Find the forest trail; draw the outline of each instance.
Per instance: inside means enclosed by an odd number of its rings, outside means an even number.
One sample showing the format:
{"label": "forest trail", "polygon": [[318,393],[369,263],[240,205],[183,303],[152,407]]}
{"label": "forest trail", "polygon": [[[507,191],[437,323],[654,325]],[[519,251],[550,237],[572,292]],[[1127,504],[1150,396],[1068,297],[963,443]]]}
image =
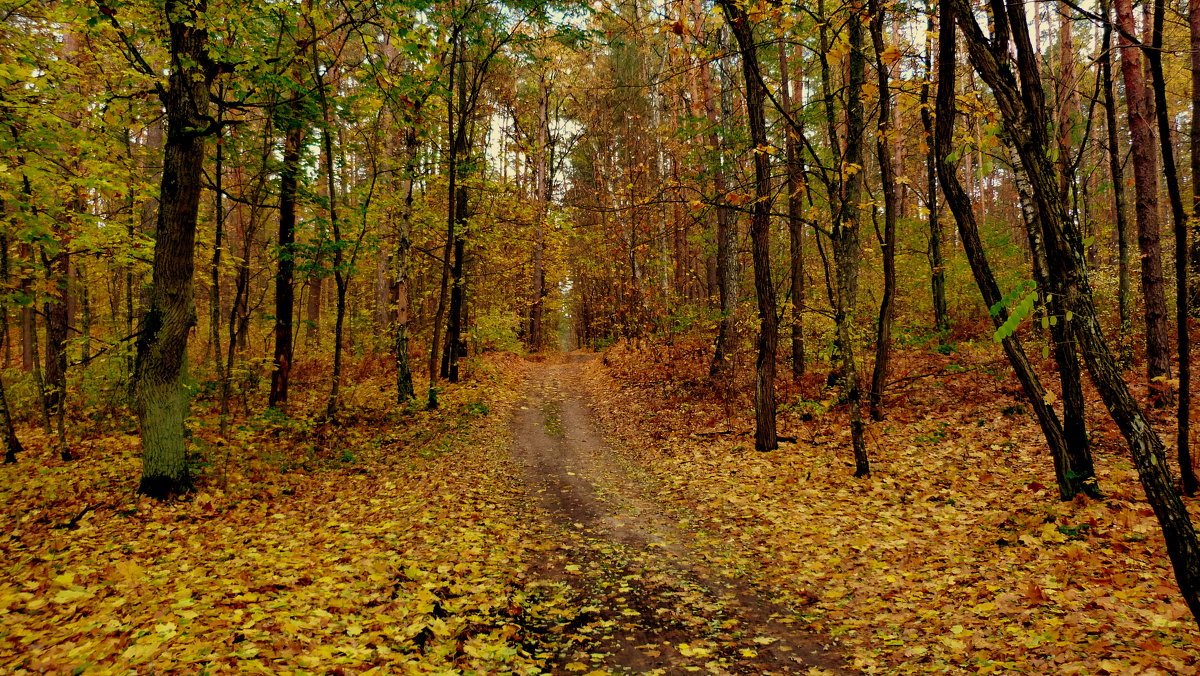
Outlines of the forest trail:
{"label": "forest trail", "polygon": [[562,537],[553,557],[539,564],[539,574],[568,583],[583,599],[586,612],[568,628],[579,632],[580,644],[554,657],[550,665],[556,674],[592,669],[667,674],[690,673],[818,674],[845,673],[843,657],[823,645],[822,637],[804,631],[795,615],[783,605],[767,601],[731,573],[707,568],[701,552],[688,548],[689,537],[647,493],[651,485],[625,466],[608,445],[591,408],[592,394],[581,376],[588,355],[567,355],[565,360],[532,365],[524,402],[516,409],[512,425],[514,457],[524,468],[529,493],[539,498]]}

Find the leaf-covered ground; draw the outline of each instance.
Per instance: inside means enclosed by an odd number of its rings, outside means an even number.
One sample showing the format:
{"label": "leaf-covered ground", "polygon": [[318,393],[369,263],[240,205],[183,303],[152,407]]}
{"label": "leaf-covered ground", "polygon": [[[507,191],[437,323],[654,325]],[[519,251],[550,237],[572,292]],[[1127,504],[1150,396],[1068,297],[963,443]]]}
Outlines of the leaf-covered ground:
{"label": "leaf-covered ground", "polygon": [[[514,360],[489,366],[475,383],[444,392],[441,411],[384,413],[384,406],[350,409],[342,426],[321,428],[300,420],[276,416],[245,423],[222,444],[211,425],[195,427],[196,445],[206,449],[203,490],[182,501],[163,505],[132,495],[139,464],[135,436],[102,436],[76,448],[81,460],[65,465],[50,452],[34,451],[0,470],[0,497],[5,525],[0,541],[0,671],[7,673],[145,673],[149,672],[378,673],[540,673],[543,644],[578,614],[563,585],[529,578],[528,567],[550,544],[528,515],[507,453],[506,422],[523,368]],[[31,449],[44,446],[28,431]]]}
{"label": "leaf-covered ground", "polygon": [[[202,471],[199,493],[166,505],[135,497],[137,438],[96,429],[74,447],[80,460],[63,464],[33,429],[21,430],[31,450],[18,465],[1,467],[0,673],[35,673],[600,673],[645,617],[670,618],[668,643],[634,646],[642,655],[703,672],[733,671],[755,651],[727,639],[723,612],[678,613],[666,604],[707,603],[699,586],[662,584],[650,546],[639,550],[556,526],[511,458],[511,425],[529,369],[545,368],[507,356],[476,364],[469,383],[446,389],[438,412],[390,406],[386,369],[361,368],[340,425],[318,425],[303,414],[321,402],[297,402],[292,416],[263,415],[242,420],[223,437],[201,401],[192,435]],[[819,375],[781,392],[781,433],[798,439],[769,454],[753,452],[747,398],[724,395],[702,376],[701,352],[684,346],[644,351],[617,348],[584,367],[584,381],[624,468],[618,473],[686,533],[691,558],[800,614],[800,628],[833,643],[853,668],[869,673],[1195,673],[1200,665],[1200,638],[1172,580],[1160,535],[1115,431],[1098,408],[1090,412],[1105,499],[1059,503],[1036,425],[1012,391],[1002,365],[982,353],[901,355],[887,421],[870,426],[873,478],[852,479],[844,412],[824,398]]]}
{"label": "leaf-covered ground", "polygon": [[695,351],[684,345],[641,351],[613,349],[591,375],[611,430],[625,440],[624,448],[703,546],[719,553],[711,564],[734,569],[800,607],[814,630],[828,633],[846,645],[854,667],[869,673],[977,673],[1190,674],[1200,668],[1200,635],[1175,586],[1159,531],[1116,432],[1097,405],[1089,411],[1104,499],[1058,502],[1050,462],[1034,419],[1014,396],[1004,365],[980,353],[900,356],[887,420],[868,428],[874,475],[867,480],[854,480],[844,408],[830,410],[818,376],[781,395],[780,434],[798,438],[773,453],[755,453],[746,398],[727,398],[705,383],[703,362],[688,357]]}

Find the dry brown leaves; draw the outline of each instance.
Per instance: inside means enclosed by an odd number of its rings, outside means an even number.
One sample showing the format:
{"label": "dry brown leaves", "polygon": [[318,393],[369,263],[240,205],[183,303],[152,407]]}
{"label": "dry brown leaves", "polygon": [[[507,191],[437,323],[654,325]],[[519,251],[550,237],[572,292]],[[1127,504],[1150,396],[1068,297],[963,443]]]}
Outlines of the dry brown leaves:
{"label": "dry brown leaves", "polygon": [[[744,398],[726,399],[700,385],[704,364],[617,348],[590,372],[610,429],[621,439],[630,459],[653,475],[659,497],[677,508],[717,566],[782,594],[816,629],[840,639],[854,656],[852,665],[869,673],[967,672],[972,673],[1189,674],[1200,669],[1200,636],[1177,591],[1156,522],[1115,431],[1097,407],[1091,413],[1100,483],[1107,499],[1058,502],[1050,461],[1035,421],[1012,396],[1007,369],[988,351],[962,347],[966,354],[903,353],[897,360],[896,379],[933,371],[939,376],[907,380],[890,393],[888,419],[868,428],[873,477],[854,480],[845,407],[823,412],[822,394],[813,386],[781,396],[780,434],[799,438],[768,454],[753,451],[752,416]],[[675,357],[693,352],[681,345]]]}

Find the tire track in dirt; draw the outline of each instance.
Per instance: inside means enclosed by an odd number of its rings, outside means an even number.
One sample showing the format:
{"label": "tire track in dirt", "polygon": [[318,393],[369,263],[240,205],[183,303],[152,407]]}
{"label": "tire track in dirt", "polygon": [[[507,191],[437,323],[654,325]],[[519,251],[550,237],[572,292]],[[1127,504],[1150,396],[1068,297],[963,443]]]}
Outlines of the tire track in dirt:
{"label": "tire track in dirt", "polygon": [[566,582],[575,590],[585,611],[564,630],[564,648],[549,661],[553,673],[571,673],[597,669],[635,673],[670,674],[698,673],[799,674],[849,673],[843,657],[827,647],[821,637],[805,631],[791,610],[757,595],[751,588],[706,567],[701,556],[688,547],[689,535],[679,530],[634,476],[625,470],[606,443],[587,402],[592,399],[580,375],[584,355],[570,355],[565,362],[533,364],[523,405],[516,409],[512,424],[514,458],[524,467],[528,490],[538,498],[562,536],[555,558],[537,563],[535,574]]}

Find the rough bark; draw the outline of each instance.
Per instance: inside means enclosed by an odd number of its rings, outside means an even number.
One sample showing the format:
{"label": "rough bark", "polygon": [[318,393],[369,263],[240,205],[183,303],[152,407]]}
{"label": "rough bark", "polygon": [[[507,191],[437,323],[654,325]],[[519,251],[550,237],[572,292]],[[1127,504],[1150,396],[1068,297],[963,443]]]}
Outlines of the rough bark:
{"label": "rough bark", "polygon": [[854,348],[853,329],[856,314],[860,249],[860,232],[863,222],[861,210],[863,187],[863,138],[865,131],[864,108],[862,99],[866,63],[861,21],[857,18],[862,6],[854,1],[847,23],[849,57],[846,96],[846,135],[841,170],[845,176],[839,202],[835,209],[832,230],[833,248],[838,292],[835,317],[850,423],[856,477],[868,476],[870,472],[861,409],[862,391],[858,374]]}
{"label": "rough bark", "polygon": [[403,404],[415,396],[411,368],[409,361],[408,330],[411,317],[409,279],[409,262],[411,243],[411,222],[413,207],[415,165],[418,146],[418,139],[415,126],[410,126],[404,133],[404,169],[401,192],[404,200],[399,221],[395,259],[397,286],[397,312],[394,349],[397,365],[397,404]]}
{"label": "rough bark", "polygon": [[939,217],[937,171],[937,163],[934,151],[934,123],[931,111],[933,103],[930,99],[931,84],[935,78],[933,62],[934,10],[931,2],[927,7],[926,42],[924,59],[927,78],[922,84],[920,96],[921,105],[920,116],[927,144],[926,163],[926,206],[928,213],[928,237],[931,293],[934,319],[934,325],[942,341],[949,330],[948,307],[946,297],[945,264],[942,248],[943,233]]}
{"label": "rough bark", "polygon": [[[1117,109],[1112,72],[1112,26],[1107,21],[1104,25],[1100,58],[1100,73],[1103,93],[1107,138],[1107,154],[1113,188],[1114,214],[1118,251],[1118,298],[1120,329],[1120,349],[1123,363],[1130,360],[1132,348],[1132,315],[1133,301],[1130,284],[1130,274],[1128,213],[1126,204],[1125,181],[1118,137]],[[1103,0],[1100,5],[1102,15],[1107,18],[1110,14],[1107,0]],[[1193,154],[1193,163],[1200,161],[1200,156]]]}
{"label": "rough bark", "polygon": [[216,72],[206,53],[207,33],[201,18],[207,8],[206,0],[185,3],[178,0],[166,0],[165,13],[170,39],[170,74],[164,96],[167,125],[149,303],[139,328],[133,383],[133,405],[141,426],[143,470],[139,491],[160,499],[190,489],[191,483],[187,462],[184,423],[187,405],[184,383],[188,334],[195,321],[193,298],[194,249],[209,101],[209,88]]}
{"label": "rough bark", "polygon": [[1191,53],[1191,114],[1190,159],[1192,194],[1192,214],[1197,218],[1192,230],[1190,277],[1190,313],[1193,317],[1200,316],[1200,0],[1188,0],[1188,13],[1189,35]]}
{"label": "rough bark", "polygon": [[745,97],[755,171],[755,200],[752,211],[751,232],[755,287],[760,327],[757,349],[755,389],[756,432],[755,437],[755,450],[768,451],[778,448],[775,417],[776,407],[774,383],[776,370],[777,329],[776,302],[770,267],[770,220],[771,180],[765,114],[766,88],[761,78],[753,27],[744,8],[732,0],[718,0],[736,40],[741,56],[746,90]]}
{"label": "rough bark", "polygon": [[[1146,87],[1141,55],[1125,36],[1136,34],[1131,0],[1115,0],[1117,23],[1121,30],[1118,36],[1122,73],[1125,86],[1135,183],[1135,211],[1138,234],[1138,245],[1141,256],[1141,280],[1146,328],[1147,377],[1153,391],[1166,392],[1163,380],[1169,376],[1170,344],[1162,264],[1158,202],[1159,194],[1157,148],[1153,123],[1152,94]],[[1155,396],[1156,402],[1165,403],[1167,397]]]}
{"label": "rough bark", "polygon": [[[789,261],[790,273],[789,296],[791,304],[791,320],[790,331],[792,377],[798,379],[806,372],[805,347],[803,333],[803,316],[805,304],[805,289],[803,247],[804,223],[801,214],[803,182],[803,167],[797,142],[798,131],[787,129],[785,150],[787,179],[787,219],[789,238]],[[792,116],[792,93],[786,42],[780,39],[779,46],[780,78],[780,103],[784,116]]]}
{"label": "rough bark", "polygon": [[730,367],[728,356],[733,344],[734,314],[738,296],[737,281],[737,254],[736,250],[737,234],[736,215],[726,202],[727,188],[724,167],[723,141],[718,131],[720,122],[718,116],[717,103],[708,62],[701,60],[699,75],[704,109],[708,124],[707,141],[716,157],[712,165],[712,177],[713,189],[718,203],[715,209],[717,255],[716,273],[720,310],[720,317],[713,358],[710,367],[710,377],[716,377],[727,374]]}
{"label": "rough bark", "polygon": [[[957,171],[948,159],[952,150],[954,121],[956,113],[954,100],[956,56],[956,39],[953,14],[943,9],[939,19],[938,86],[936,100],[936,129],[934,143],[939,181],[956,221],[966,255],[984,302],[990,307],[996,307],[1003,297],[988,262],[969,197],[958,180]],[[1064,480],[1069,470],[1066,440],[1061,422],[1048,401],[1045,390],[1031,364],[1017,335],[1013,334],[1002,339],[1002,346],[1042,429],[1052,456],[1061,500],[1069,500],[1075,496],[1070,484]],[[1003,306],[992,316],[994,325],[999,328],[1007,319],[1008,313]]]}
{"label": "rough bark", "polygon": [[531,306],[529,344],[531,351],[537,352],[542,348],[545,289],[544,258],[545,248],[544,235],[549,196],[547,189],[547,160],[549,91],[544,72],[539,80],[537,143],[535,179],[535,197],[537,212],[534,229],[533,270],[531,284]]}
{"label": "rough bark", "polygon": [[278,265],[274,291],[275,315],[273,368],[268,402],[270,407],[280,407],[287,404],[290,374],[294,357],[293,340],[296,204],[300,170],[300,157],[304,139],[304,131],[300,115],[300,105],[295,101],[283,116],[285,135],[280,181],[278,231]]}
{"label": "rough bark", "polygon": [[1175,244],[1176,299],[1178,373],[1177,428],[1177,453],[1183,491],[1190,496],[1195,494],[1199,487],[1190,452],[1190,338],[1188,328],[1188,224],[1178,179],[1166,97],[1166,86],[1162,62],[1163,26],[1165,19],[1165,0],[1154,0],[1151,46],[1146,52],[1151,75],[1164,176],[1167,183],[1169,201],[1172,215]]}
{"label": "rough bark", "polygon": [[883,58],[884,49],[883,28],[885,13],[878,0],[869,0],[868,11],[871,17],[870,31],[875,54],[875,63],[879,96],[878,128],[876,149],[881,175],[881,188],[884,204],[884,230],[881,245],[883,261],[884,287],[878,316],[874,364],[869,399],[870,414],[873,420],[883,420],[883,394],[888,374],[896,283],[895,253],[896,245],[896,187],[893,151],[890,72]]}

